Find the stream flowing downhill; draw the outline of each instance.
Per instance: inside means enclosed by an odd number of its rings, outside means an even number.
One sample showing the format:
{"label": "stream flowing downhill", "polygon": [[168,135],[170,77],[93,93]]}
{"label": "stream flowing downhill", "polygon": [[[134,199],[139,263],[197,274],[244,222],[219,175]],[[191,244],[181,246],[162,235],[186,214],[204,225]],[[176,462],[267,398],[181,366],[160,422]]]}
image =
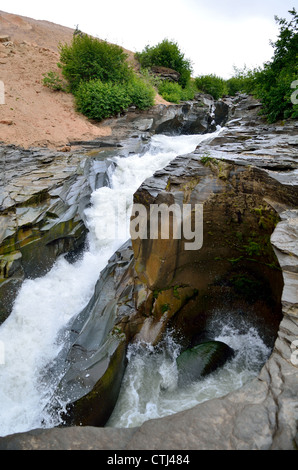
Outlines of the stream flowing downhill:
{"label": "stream flowing downhill", "polygon": [[[97,189],[91,196],[91,205],[85,212],[87,227],[89,231],[86,252],[74,263],[70,263],[62,256],[44,277],[25,281],[15,302],[12,313],[0,328],[0,342],[5,358],[0,364],[0,437],[41,427],[52,427],[59,424],[58,419],[49,415],[46,410],[60,379],[58,374],[46,382],[42,379],[44,370],[52,364],[63,347],[63,335],[60,334],[87,304],[93,293],[97,279],[113,254],[129,237],[129,222],[134,193],[145,179],[164,167],[177,156],[192,152],[200,142],[219,133],[219,129],[213,134],[168,137],[161,135],[154,136],[147,151],[142,154],[136,154],[125,157],[112,157],[116,164],[110,176],[110,186]],[[236,352],[235,358],[225,367],[200,383],[194,384],[186,390],[179,391],[176,386],[176,375],[175,360],[180,349],[169,334],[163,349],[141,348],[135,345],[129,347],[128,356],[129,361],[118,403],[107,426],[125,427],[136,426],[148,419],[164,416],[192,406],[215,396],[221,396],[238,387],[257,373],[270,353],[254,328],[243,329],[241,333],[234,325],[222,325],[216,337],[232,346]],[[117,213],[118,227],[111,219]],[[152,376],[147,373],[148,369],[152,370]]]}

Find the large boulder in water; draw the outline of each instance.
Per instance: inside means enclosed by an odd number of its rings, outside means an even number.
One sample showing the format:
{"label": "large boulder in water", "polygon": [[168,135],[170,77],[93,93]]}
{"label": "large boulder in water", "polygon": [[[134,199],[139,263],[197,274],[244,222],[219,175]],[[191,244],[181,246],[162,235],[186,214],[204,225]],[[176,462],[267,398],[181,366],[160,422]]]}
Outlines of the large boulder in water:
{"label": "large boulder in water", "polygon": [[186,350],[179,355],[176,360],[179,374],[179,379],[178,381],[179,385],[185,385],[195,381],[214,371],[225,364],[234,354],[233,349],[226,344],[220,341],[206,341]]}

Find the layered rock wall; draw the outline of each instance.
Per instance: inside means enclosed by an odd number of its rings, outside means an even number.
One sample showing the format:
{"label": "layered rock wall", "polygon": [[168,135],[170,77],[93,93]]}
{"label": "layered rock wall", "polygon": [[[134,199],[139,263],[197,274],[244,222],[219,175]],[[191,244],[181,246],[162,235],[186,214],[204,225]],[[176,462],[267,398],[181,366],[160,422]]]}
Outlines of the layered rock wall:
{"label": "layered rock wall", "polygon": [[103,161],[92,160],[79,152],[74,153],[64,152],[59,153],[48,150],[25,150],[9,146],[0,148],[1,158],[1,180],[0,241],[0,322],[4,321],[9,314],[17,292],[25,278],[35,278],[44,274],[50,269],[59,255],[77,251],[83,246],[87,231],[84,218],[84,209],[88,205],[91,193],[99,182],[100,174],[104,175],[108,165]]}
{"label": "layered rock wall", "polygon": [[[248,318],[264,330],[268,342],[272,341],[272,354],[257,377],[243,387],[223,397],[207,401],[191,409],[160,419],[148,421],[137,429],[120,429],[98,428],[86,426],[63,429],[37,430],[0,439],[0,449],[50,449],[203,450],[244,450],[297,449],[297,404],[298,382],[296,344],[298,332],[297,287],[298,254],[297,247],[297,127],[296,122],[269,126],[257,114],[259,104],[249,97],[242,97],[231,108],[230,119],[220,136],[199,146],[193,154],[177,158],[166,168],[144,183],[135,195],[135,201],[147,205],[155,202],[202,204],[204,209],[204,244],[196,253],[189,253],[184,248],[184,240],[174,240],[168,245],[162,240],[135,241],[133,245],[135,261],[134,275],[123,279],[131,289],[127,293],[120,282],[118,313],[115,325],[119,334],[125,334],[126,338],[158,341],[169,324],[184,333],[190,343],[194,340],[193,333],[200,334],[206,325],[206,320],[218,303],[233,307],[236,314],[245,311]],[[155,121],[150,117],[148,122],[138,123],[140,132],[148,136]],[[130,325],[130,308],[134,322]],[[246,283],[237,282],[245,276]],[[130,303],[132,293],[136,304]]]}
{"label": "layered rock wall", "polygon": [[[16,295],[24,279],[39,277],[51,268],[58,256],[79,250],[83,246],[87,231],[84,215],[84,210],[89,203],[92,191],[103,185],[108,185],[107,169],[111,163],[108,159],[114,155],[126,155],[131,152],[141,151],[143,141],[147,139],[154,133],[163,130],[170,133],[185,132],[188,125],[190,132],[208,132],[214,128],[212,114],[217,107],[216,103],[202,95],[198,102],[169,106],[160,105],[145,113],[132,109],[119,119],[110,120],[114,135],[107,141],[98,140],[72,143],[76,145],[80,145],[81,149],[76,151],[57,152],[46,149],[30,149],[26,150],[12,146],[1,146],[0,151],[0,167],[1,175],[0,198],[0,324],[9,315]],[[220,120],[227,119],[228,106]],[[96,150],[90,152],[90,147]]]}

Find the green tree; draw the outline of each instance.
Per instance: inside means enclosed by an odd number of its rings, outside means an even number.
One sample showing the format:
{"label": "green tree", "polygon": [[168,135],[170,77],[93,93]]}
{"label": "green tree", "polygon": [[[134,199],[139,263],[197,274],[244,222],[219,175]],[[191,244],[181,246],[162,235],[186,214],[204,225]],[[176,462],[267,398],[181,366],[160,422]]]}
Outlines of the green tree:
{"label": "green tree", "polygon": [[135,75],[127,84],[127,93],[130,98],[130,105],[134,105],[138,108],[143,110],[148,108],[154,105],[155,91],[153,87],[149,84],[147,84],[144,80],[140,78]]}
{"label": "green tree", "polygon": [[151,47],[148,44],[141,53],[137,53],[136,56],[142,67],[146,68],[150,68],[153,66],[161,66],[173,69],[180,73],[179,83],[183,88],[187,86],[191,76],[192,68],[190,60],[185,58],[184,54],[181,52],[177,43],[164,39],[163,41],[155,46]]}
{"label": "green tree", "polygon": [[298,114],[297,105],[293,105],[291,98],[293,90],[291,87],[292,82],[298,79],[298,15],[294,8],[288,12],[292,15],[290,20],[275,17],[276,22],[279,24],[280,29],[278,37],[275,43],[271,43],[274,49],[274,54],[271,61],[264,64],[264,69],[254,72],[253,83],[254,93],[260,100],[262,104],[263,112],[269,122],[273,122],[290,117],[297,118]]}
{"label": "green tree", "polygon": [[275,16],[275,21],[280,25],[280,30],[278,38],[275,43],[271,42],[271,43],[275,50],[274,53],[273,61],[271,62],[271,66],[276,72],[281,71],[284,67],[288,68],[289,66],[297,64],[298,54],[298,15],[294,7],[293,9],[288,12],[293,16],[289,22],[285,19]]}
{"label": "green tree", "polygon": [[82,33],[76,26],[71,44],[60,44],[60,61],[58,65],[61,69],[63,77],[67,80],[67,88],[59,75],[54,72],[49,72],[44,79],[44,84],[54,90],[69,90],[75,97],[77,110],[91,119],[100,120],[116,115],[132,105],[140,109],[146,109],[154,105],[155,91],[153,87],[133,71],[128,65],[127,56],[121,47],[97,39]]}
{"label": "green tree", "polygon": [[182,88],[178,83],[169,81],[167,80],[163,80],[158,87],[158,91],[159,93],[165,100],[169,102],[178,103],[181,101],[182,97]]}

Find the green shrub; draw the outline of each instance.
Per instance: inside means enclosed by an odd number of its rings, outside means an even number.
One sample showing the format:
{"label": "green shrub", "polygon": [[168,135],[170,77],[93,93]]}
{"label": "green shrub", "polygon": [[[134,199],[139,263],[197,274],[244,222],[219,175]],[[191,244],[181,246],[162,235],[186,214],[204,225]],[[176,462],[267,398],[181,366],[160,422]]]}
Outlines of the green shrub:
{"label": "green shrub", "polygon": [[195,83],[198,89],[203,92],[211,95],[216,100],[220,98],[228,92],[227,86],[225,80],[213,74],[208,75],[203,75],[195,78]]}
{"label": "green shrub", "polygon": [[143,81],[149,86],[151,86],[157,89],[162,81],[162,79],[156,75],[151,72],[150,71],[149,69],[145,68],[140,68],[140,74],[142,78]]}
{"label": "green shrub", "polygon": [[238,92],[248,93],[252,93],[255,88],[255,79],[256,75],[261,69],[257,69],[251,70],[247,69],[245,65],[244,68],[240,69],[234,67],[234,71],[235,75],[230,79],[226,80],[226,84],[227,90],[228,95],[233,96]]}
{"label": "green shrub", "polygon": [[131,100],[131,105],[135,105],[138,108],[143,110],[148,108],[154,105],[154,101],[155,93],[154,88],[143,80],[134,76],[130,82],[128,82],[127,89],[128,94]]}
{"label": "green shrub", "polygon": [[49,88],[55,91],[67,91],[67,84],[61,78],[57,72],[51,71],[46,74],[43,75],[43,84]]}
{"label": "green shrub", "polygon": [[116,115],[121,112],[130,105],[131,99],[127,91],[127,86],[120,84],[109,82],[104,83],[100,80],[92,80],[88,82],[81,82],[75,94],[77,110],[89,118],[100,121],[101,120]]}
{"label": "green shrub", "polygon": [[190,80],[186,86],[186,87],[182,89],[181,100],[185,101],[192,100],[193,100],[198,90],[194,81],[192,80]]}
{"label": "green shrub", "polygon": [[163,41],[155,46],[151,47],[147,45],[141,53],[136,53],[136,57],[140,63],[142,67],[146,68],[150,68],[153,66],[161,66],[169,68],[179,72],[180,76],[179,83],[182,87],[186,86],[190,79],[192,69],[191,62],[185,58],[183,53],[181,52],[177,43],[164,39]]}
{"label": "green shrub", "polygon": [[123,83],[131,78],[132,71],[130,69],[126,60],[127,56],[121,47],[91,37],[86,34],[73,34],[72,44],[59,44],[60,56],[60,61],[59,66],[62,70],[62,74],[68,82],[72,92],[76,91],[82,81],[87,82],[95,79],[99,79],[103,82]]}
{"label": "green shrub", "polygon": [[[260,100],[262,104],[262,112],[267,118],[268,122],[273,123],[280,119],[285,119],[291,117],[295,118],[296,111],[291,101],[291,95],[293,91],[291,88],[291,83],[297,78],[298,74],[294,74],[292,70],[285,68],[277,75],[270,66],[265,66],[264,70],[256,75],[255,84],[255,89],[254,93]],[[298,68],[296,68],[296,69],[298,73]]]}
{"label": "green shrub", "polygon": [[236,77],[232,77],[226,81],[227,89],[227,94],[230,96],[235,96],[237,92],[242,92],[242,84],[241,80]]}
{"label": "green shrub", "polygon": [[181,101],[182,97],[182,88],[178,83],[165,80],[160,83],[160,84],[158,88],[158,91],[161,96],[167,101],[175,103],[179,103]]}
{"label": "green shrub", "polygon": [[274,48],[274,55],[271,62],[266,63],[263,70],[256,74],[255,79],[255,95],[261,100],[264,114],[269,122],[275,122],[280,119],[284,119],[290,117],[297,118],[297,109],[290,99],[293,91],[290,84],[298,78],[298,66],[297,62],[298,56],[298,15],[295,9],[289,11],[293,18],[289,21],[275,17],[276,22],[280,25],[280,30],[278,38],[276,42],[272,44]]}
{"label": "green shrub", "polygon": [[298,16],[296,10],[294,9],[289,11],[292,16],[291,20],[282,19],[277,17],[275,19],[280,28],[279,34],[276,42],[271,44],[274,49],[274,54],[271,61],[265,63],[263,67],[249,71],[238,71],[234,77],[228,81],[227,86],[234,91],[243,91],[252,94],[262,102],[262,113],[270,123],[289,118],[297,119],[298,115],[298,106],[292,102],[291,97],[293,90],[290,85],[298,78]]}
{"label": "green shrub", "polygon": [[129,83],[123,83],[103,82],[100,80],[92,80],[88,82],[81,82],[75,94],[77,110],[87,116],[88,118],[100,121],[106,118],[114,116],[123,111],[130,106],[134,105],[141,109],[146,109],[154,104],[154,99],[155,93],[152,87],[148,87],[141,79],[134,77]]}
{"label": "green shrub", "polygon": [[194,82],[190,81],[184,89],[178,83],[167,80],[164,80],[159,83],[158,87],[158,91],[161,96],[167,101],[177,103],[184,101],[193,100],[195,95],[198,91]]}

